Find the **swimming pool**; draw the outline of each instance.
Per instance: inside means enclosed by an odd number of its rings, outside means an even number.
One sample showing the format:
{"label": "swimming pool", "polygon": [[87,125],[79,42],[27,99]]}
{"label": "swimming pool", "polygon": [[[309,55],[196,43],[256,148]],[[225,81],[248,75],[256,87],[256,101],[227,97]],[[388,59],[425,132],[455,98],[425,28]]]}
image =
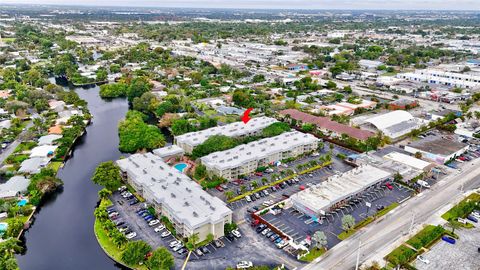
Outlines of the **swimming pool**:
{"label": "swimming pool", "polygon": [[186,169],[188,165],[185,163],[178,163],[173,166],[179,171],[182,172]]}
{"label": "swimming pool", "polygon": [[25,206],[28,202],[28,200],[26,199],[22,199],[16,204],[19,206]]}
{"label": "swimming pool", "polygon": [[0,223],[0,232],[5,232],[7,230],[8,226],[8,224],[6,223]]}

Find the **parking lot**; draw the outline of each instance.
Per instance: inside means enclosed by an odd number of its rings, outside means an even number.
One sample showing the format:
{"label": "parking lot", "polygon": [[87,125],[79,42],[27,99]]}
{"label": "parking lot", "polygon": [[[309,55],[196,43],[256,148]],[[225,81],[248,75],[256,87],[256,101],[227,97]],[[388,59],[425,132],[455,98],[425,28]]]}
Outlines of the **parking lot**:
{"label": "parking lot", "polygon": [[[186,269],[219,269],[223,270],[229,266],[234,267],[238,261],[246,260],[251,261],[256,265],[277,265],[279,261],[291,266],[295,266],[299,263],[290,259],[280,259],[282,252],[274,247],[264,246],[262,242],[254,236],[248,224],[244,223],[239,225],[239,230],[243,236],[230,240],[225,237],[220,238],[221,247],[216,247],[213,242],[203,247],[209,252],[200,256],[193,251],[188,262]],[[117,191],[112,196],[112,200],[115,210],[120,214],[118,220],[124,221],[133,232],[136,232],[137,236],[130,240],[140,240],[145,241],[154,248],[164,246],[168,248],[175,257],[175,269],[180,269],[185,259],[187,253],[180,255],[169,247],[169,244],[177,238],[171,235],[164,238],[160,236],[166,229],[161,232],[155,232],[154,228],[160,225],[150,227],[146,221],[135,212],[142,207],[141,203],[133,205],[129,205],[128,201],[121,196]]]}
{"label": "parking lot", "polygon": [[422,255],[429,263],[427,264],[416,259],[413,264],[417,269],[422,270],[450,269],[453,270],[478,270],[480,266],[480,256],[478,250],[480,247],[480,229],[477,224],[477,227],[472,229],[459,229],[454,232],[460,237],[454,245],[453,245],[441,240],[429,249],[430,250]]}
{"label": "parking lot", "polygon": [[[322,231],[326,234],[328,241],[328,249],[341,242],[337,237],[343,230],[341,224],[341,220],[344,215],[352,215],[357,223],[369,216],[374,215],[381,206],[385,207],[395,202],[402,201],[411,195],[411,191],[402,186],[396,184],[392,184],[394,189],[390,190],[384,186],[370,191],[366,193],[355,202],[353,201],[348,205],[327,214],[327,218],[317,221],[313,220],[310,216],[305,215],[292,208],[284,209],[280,214],[274,215],[269,213],[262,216],[265,220],[293,238],[294,241],[298,243],[307,238],[307,234],[311,236],[317,231]],[[370,209],[366,205],[366,202],[372,203]]]}

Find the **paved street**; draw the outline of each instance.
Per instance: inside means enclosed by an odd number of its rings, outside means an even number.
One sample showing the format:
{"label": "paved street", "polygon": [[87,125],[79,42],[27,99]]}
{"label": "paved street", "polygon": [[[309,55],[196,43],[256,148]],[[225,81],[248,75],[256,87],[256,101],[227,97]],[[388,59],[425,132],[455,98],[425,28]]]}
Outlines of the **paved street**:
{"label": "paved street", "polygon": [[326,269],[354,269],[355,265],[359,241],[361,241],[361,247],[360,262],[364,262],[381,252],[389,251],[392,247],[391,245],[402,236],[403,232],[407,232],[409,229],[413,213],[415,213],[415,224],[423,224],[438,211],[463,194],[463,190],[467,190],[480,187],[480,166],[473,166],[479,161],[475,161],[466,163],[462,171],[451,174],[430,189],[411,199],[389,213],[382,219],[364,228],[352,237],[340,243],[329,251],[323,256],[304,268],[313,270]]}
{"label": "paved street", "polygon": [[13,153],[13,152],[16,148],[21,142],[22,141],[18,138],[21,138],[23,134],[25,134],[30,127],[33,126],[33,122],[31,121],[25,126],[25,130],[24,130],[18,135],[16,140],[9,144],[6,149],[0,150],[0,165],[3,164],[4,160],[11,154]]}

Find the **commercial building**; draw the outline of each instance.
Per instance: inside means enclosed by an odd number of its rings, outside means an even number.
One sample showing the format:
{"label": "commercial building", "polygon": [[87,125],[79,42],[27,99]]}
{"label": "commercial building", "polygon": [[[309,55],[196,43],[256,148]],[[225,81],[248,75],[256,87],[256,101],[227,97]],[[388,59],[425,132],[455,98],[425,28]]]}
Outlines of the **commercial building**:
{"label": "commercial building", "polygon": [[479,74],[471,73],[466,73],[454,72],[446,71],[438,69],[421,69],[414,72],[410,72],[397,74],[397,78],[403,79],[416,82],[426,82],[432,84],[439,84],[453,87],[468,88],[478,88],[480,85],[480,78]]}
{"label": "commercial building", "polygon": [[413,117],[409,112],[401,110],[398,110],[390,112],[384,114],[367,119],[365,122],[369,123],[385,135],[393,139],[398,138],[410,132],[411,130],[419,128],[424,123],[421,119]]}
{"label": "commercial building", "polygon": [[320,218],[329,212],[348,203],[349,201],[368,189],[377,185],[390,178],[392,175],[391,173],[370,165],[361,165],[340,175],[334,175],[330,177],[325,181],[292,195],[290,199],[294,208],[303,213],[310,216]]}
{"label": "commercial building", "polygon": [[206,166],[207,170],[210,175],[216,175],[231,180],[238,178],[241,175],[247,175],[255,171],[259,166],[263,166],[286,158],[295,157],[307,152],[317,150],[319,139],[312,135],[299,132],[300,131],[290,131],[277,136],[256,141],[246,144],[240,145],[234,148],[227,150],[213,153],[201,158],[202,164]]}
{"label": "commercial building", "polygon": [[355,139],[363,141],[371,137],[375,136],[375,133],[365,130],[359,129],[333,121],[326,117],[319,117],[293,109],[287,109],[279,112],[279,113],[285,121],[291,122],[292,120],[299,121],[302,123],[310,123],[316,125],[317,129],[323,133],[327,136],[334,137],[341,137],[343,133]]}
{"label": "commercial building", "polygon": [[116,161],[127,181],[147,202],[151,203],[159,214],[166,217],[172,222],[177,234],[181,237],[188,237],[197,233],[200,241],[205,240],[209,234],[213,235],[214,239],[224,236],[224,224],[232,222],[232,211],[219,199],[204,191],[200,185],[193,181],[188,177],[174,168],[167,165],[162,158],[151,153],[135,154],[127,158]]}
{"label": "commercial building", "polygon": [[414,154],[418,152],[422,154],[422,158],[432,161],[439,164],[443,164],[452,159],[453,159],[468,150],[468,144],[452,140],[442,136],[435,136],[433,137],[429,137],[416,141],[412,142],[405,146],[405,151]]}
{"label": "commercial building", "polygon": [[429,172],[435,165],[431,163],[417,158],[413,156],[408,155],[398,152],[391,152],[384,156],[383,157],[383,158],[395,161],[416,169],[420,171]]}
{"label": "commercial building", "polygon": [[202,143],[212,136],[217,135],[223,135],[231,137],[239,137],[248,136],[259,135],[263,129],[273,123],[278,122],[276,119],[267,117],[257,117],[259,118],[254,118],[247,122],[246,124],[242,122],[237,122],[221,126],[214,127],[207,129],[195,132],[188,133],[175,137],[174,143],[184,149],[186,153],[191,153],[196,146]]}

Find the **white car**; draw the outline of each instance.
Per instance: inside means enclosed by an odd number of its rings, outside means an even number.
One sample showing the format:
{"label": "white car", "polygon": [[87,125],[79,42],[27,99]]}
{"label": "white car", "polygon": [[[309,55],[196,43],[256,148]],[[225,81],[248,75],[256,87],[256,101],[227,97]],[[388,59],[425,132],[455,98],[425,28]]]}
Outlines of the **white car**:
{"label": "white car", "polygon": [[172,250],[176,252],[177,251],[184,247],[184,245],[180,243],[181,244],[179,244],[175,246],[174,246]]}
{"label": "white car", "polygon": [[162,224],[160,225],[154,229],[155,232],[159,232],[165,229],[165,226]]}
{"label": "white car", "polygon": [[131,239],[137,236],[136,232],[132,232],[126,235],[127,240],[128,239]]}
{"label": "white car", "polygon": [[253,267],[253,263],[250,261],[239,261],[241,262],[237,263],[237,269],[247,269],[251,267]]}
{"label": "white car", "polygon": [[271,229],[269,228],[267,228],[261,232],[263,234],[261,235],[266,235],[267,233],[271,231]]}
{"label": "white car", "polygon": [[170,231],[166,231],[162,233],[161,236],[163,238],[171,235],[171,232]]}
{"label": "white car", "polygon": [[171,242],[170,241],[169,247],[172,248],[180,244],[181,244],[181,242],[176,240],[175,240]]}
{"label": "white car", "polygon": [[418,258],[417,259],[422,262],[426,264],[429,264],[430,263],[429,260],[424,257],[420,255],[416,257]]}
{"label": "white car", "polygon": [[234,230],[231,232],[235,237],[240,238],[241,236],[241,234],[237,228],[236,230]]}
{"label": "white car", "polygon": [[477,212],[472,212],[471,215],[476,218],[479,219],[480,219],[480,214],[476,213]]}
{"label": "white car", "polygon": [[249,195],[248,195],[245,197],[247,202],[251,202],[252,201]]}
{"label": "white car", "polygon": [[283,240],[282,241],[276,244],[277,248],[281,249],[288,245],[288,242],[287,242]]}
{"label": "white car", "polygon": [[158,224],[161,222],[157,219],[153,220],[151,220],[148,224],[149,226],[153,226]]}

